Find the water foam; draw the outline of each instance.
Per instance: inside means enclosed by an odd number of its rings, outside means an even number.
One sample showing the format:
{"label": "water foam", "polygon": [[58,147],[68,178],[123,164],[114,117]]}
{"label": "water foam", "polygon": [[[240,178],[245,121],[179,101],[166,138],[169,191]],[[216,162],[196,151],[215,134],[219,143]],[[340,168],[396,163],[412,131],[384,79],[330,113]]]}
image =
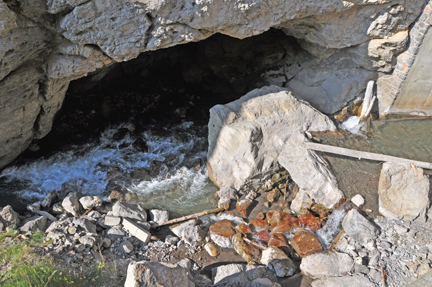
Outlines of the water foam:
{"label": "water foam", "polygon": [[349,131],[350,133],[362,136],[363,137],[368,138],[365,136],[366,130],[366,123],[360,121],[360,117],[356,116],[350,116],[346,121],[342,122],[339,126],[340,129],[345,129]]}
{"label": "water foam", "polygon": [[[190,207],[196,205],[195,200],[206,193],[213,193],[217,190],[210,182],[204,165],[197,170],[192,166],[194,161],[198,159],[205,163],[207,139],[197,135],[204,127],[194,127],[192,122],[187,122],[162,131],[166,136],[159,136],[160,132],[154,132],[149,129],[137,136],[146,140],[148,147],[148,152],[137,151],[131,144],[137,139],[127,134],[122,140],[113,140],[114,134],[127,127],[127,124],[107,129],[101,136],[97,144],[93,143],[73,147],[67,152],[60,152],[48,158],[39,160],[20,166],[13,166],[5,169],[0,175],[0,180],[12,182],[17,181],[24,183],[24,187],[17,190],[12,189],[6,192],[18,193],[20,197],[30,200],[39,200],[51,191],[63,192],[72,191],[79,191],[87,195],[103,195],[110,191],[106,190],[109,182],[109,170],[113,167],[119,170],[122,175],[115,180],[127,191],[134,192],[139,196],[143,196],[150,205],[158,201],[157,206],[164,207],[164,202],[171,201],[169,210],[175,205],[180,205],[184,204]],[[130,179],[130,173],[138,169],[143,168],[148,170],[153,160],[164,161],[169,157],[171,159],[166,172],[149,181],[134,181]],[[176,194],[170,196],[168,191],[177,190]]]}

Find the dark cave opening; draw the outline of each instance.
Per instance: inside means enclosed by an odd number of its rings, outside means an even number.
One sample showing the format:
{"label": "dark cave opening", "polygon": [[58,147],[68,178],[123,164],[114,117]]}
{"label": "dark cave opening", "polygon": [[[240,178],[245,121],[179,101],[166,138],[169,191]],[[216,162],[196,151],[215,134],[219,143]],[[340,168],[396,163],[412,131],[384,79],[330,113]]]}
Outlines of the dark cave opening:
{"label": "dark cave opening", "polygon": [[108,126],[126,122],[132,123],[139,129],[147,124],[158,126],[164,126],[190,120],[199,125],[206,125],[209,117],[209,109],[216,104],[224,104],[237,99],[253,89],[272,84],[282,86],[289,80],[290,74],[294,74],[311,56],[298,44],[296,39],[285,34],[279,30],[273,29],[263,34],[241,40],[218,34],[203,41],[145,53],[132,60],[107,66],[85,77],[71,82],[62,107],[56,116],[51,132],[37,143],[37,148],[23,154],[24,158],[35,158],[52,153],[73,144],[82,144],[92,140],[96,140],[100,133]]}

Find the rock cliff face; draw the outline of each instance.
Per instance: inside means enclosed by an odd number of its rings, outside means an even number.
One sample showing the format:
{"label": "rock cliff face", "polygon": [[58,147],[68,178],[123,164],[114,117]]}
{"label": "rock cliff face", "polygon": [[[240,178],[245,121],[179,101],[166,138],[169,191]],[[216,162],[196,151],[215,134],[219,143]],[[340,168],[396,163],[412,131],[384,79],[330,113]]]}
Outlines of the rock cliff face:
{"label": "rock cliff face", "polygon": [[380,73],[390,73],[395,63],[395,56],[404,49],[407,42],[407,30],[422,10],[426,0],[379,0],[357,1],[322,0],[316,1],[280,0],[274,1],[246,0],[215,1],[211,0],[48,0],[0,0],[0,111],[0,168],[8,164],[34,140],[44,137],[50,130],[54,116],[61,107],[69,83],[112,63],[131,60],[141,53],[205,39],[216,33],[242,38],[260,34],[272,28],[281,29],[288,35],[296,37],[303,48],[311,57],[297,70],[282,68],[272,73],[274,79],[282,78],[279,84],[289,87],[298,96],[309,101],[315,107],[325,113],[334,113],[361,93],[369,79],[377,78]]}

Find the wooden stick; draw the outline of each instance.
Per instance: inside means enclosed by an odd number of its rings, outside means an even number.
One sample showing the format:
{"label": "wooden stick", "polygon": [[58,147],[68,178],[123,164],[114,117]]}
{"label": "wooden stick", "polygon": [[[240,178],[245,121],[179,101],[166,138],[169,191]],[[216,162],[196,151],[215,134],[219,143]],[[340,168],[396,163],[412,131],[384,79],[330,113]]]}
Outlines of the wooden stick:
{"label": "wooden stick", "polygon": [[47,218],[52,221],[57,221],[57,218],[56,218],[47,212],[36,209],[34,206],[28,204],[27,209],[30,211],[41,216],[43,216]]}
{"label": "wooden stick", "polygon": [[222,208],[224,207],[219,207],[221,208],[218,208],[202,212],[197,213],[190,215],[185,216],[167,221],[166,221],[154,226],[154,227],[165,226],[163,225],[168,225],[184,221],[190,219],[199,217],[207,215],[214,213],[220,212],[226,209]]}
{"label": "wooden stick", "polygon": [[418,167],[428,169],[432,169],[432,163],[417,161],[398,157],[368,152],[359,151],[350,149],[333,146],[315,143],[309,142],[302,143],[307,149],[324,152],[336,154],[350,157],[354,157],[360,159],[366,159],[370,160],[386,162],[403,163],[411,163]]}

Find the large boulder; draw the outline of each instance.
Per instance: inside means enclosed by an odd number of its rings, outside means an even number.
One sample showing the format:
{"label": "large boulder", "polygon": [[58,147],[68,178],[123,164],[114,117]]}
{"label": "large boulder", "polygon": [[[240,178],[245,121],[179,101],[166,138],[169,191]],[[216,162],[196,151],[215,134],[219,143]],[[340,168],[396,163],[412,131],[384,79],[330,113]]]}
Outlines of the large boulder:
{"label": "large boulder", "polygon": [[384,163],[381,171],[378,190],[379,198],[379,210],[381,214],[389,218],[396,219],[405,219],[412,220],[417,218],[424,221],[427,210],[430,205],[430,182],[428,176],[423,173],[423,169],[415,166],[409,163]]}
{"label": "large boulder", "polygon": [[[407,42],[403,35],[393,38],[397,34],[408,29],[421,12],[426,0],[398,1],[393,0],[353,1],[322,0],[316,1],[266,1],[258,0],[246,2],[240,0],[228,1],[157,1],[107,0],[102,3],[98,0],[35,0],[31,1],[20,1],[19,6],[4,1],[0,2],[0,90],[0,169],[8,164],[30,145],[33,139],[40,139],[49,132],[55,115],[62,105],[70,81],[74,80],[116,62],[127,61],[137,57],[140,53],[202,40],[218,33],[241,39],[260,34],[272,28],[281,29],[287,34],[299,39],[303,49],[316,58],[305,66],[295,62],[281,66],[280,70],[265,72],[276,75],[274,82],[281,85],[292,80],[290,88],[303,94],[315,106],[329,113],[338,110],[346,103],[358,96],[369,77],[376,77],[375,70],[390,72],[394,65],[394,58]],[[263,57],[262,62],[282,60],[288,56],[282,52],[280,58]],[[220,68],[216,70],[232,70]]]}
{"label": "large boulder", "polygon": [[143,286],[154,287],[162,286],[166,287],[195,287],[191,273],[187,269],[178,266],[176,267],[168,266],[162,263],[143,261],[140,262],[131,262],[128,267],[126,281],[124,287],[131,287]]}
{"label": "large boulder", "polygon": [[217,105],[210,110],[209,133],[208,167],[209,175],[213,182],[222,187],[231,187],[238,189],[257,185],[262,182],[262,178],[276,171],[280,164],[286,168],[300,188],[300,195],[293,210],[298,211],[301,206],[301,202],[310,198],[329,207],[333,207],[343,196],[342,192],[337,188],[336,179],[328,168],[324,160],[312,151],[309,151],[301,145],[305,139],[303,132],[308,131],[333,131],[337,129],[330,119],[312,107],[307,103],[294,97],[290,91],[274,86],[270,86],[251,91],[240,99],[225,105]]}

